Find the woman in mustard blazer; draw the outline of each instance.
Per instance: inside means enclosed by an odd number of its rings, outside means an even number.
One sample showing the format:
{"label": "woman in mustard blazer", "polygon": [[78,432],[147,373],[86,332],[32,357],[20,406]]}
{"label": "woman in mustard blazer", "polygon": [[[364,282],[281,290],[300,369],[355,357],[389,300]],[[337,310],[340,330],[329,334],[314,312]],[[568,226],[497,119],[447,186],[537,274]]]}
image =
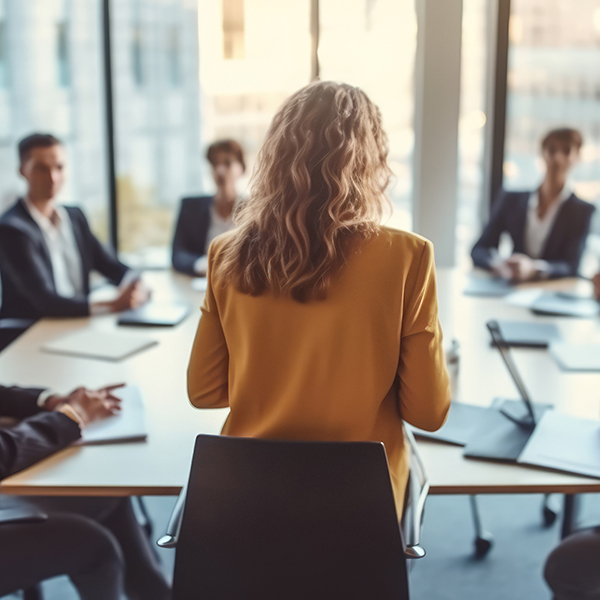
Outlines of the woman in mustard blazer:
{"label": "woman in mustard blazer", "polygon": [[402,420],[429,431],[442,426],[451,402],[438,313],[432,243],[417,235],[380,226],[387,200],[383,194],[388,182],[387,145],[379,110],[359,88],[328,82],[314,82],[293,95],[276,114],[260,153],[250,196],[237,218],[238,228],[215,239],[209,250],[208,286],[188,370],[188,390],[191,403],[198,408],[231,407],[222,433],[226,435],[278,439],[385,442],[399,515],[408,477],[408,454],[403,435]]}

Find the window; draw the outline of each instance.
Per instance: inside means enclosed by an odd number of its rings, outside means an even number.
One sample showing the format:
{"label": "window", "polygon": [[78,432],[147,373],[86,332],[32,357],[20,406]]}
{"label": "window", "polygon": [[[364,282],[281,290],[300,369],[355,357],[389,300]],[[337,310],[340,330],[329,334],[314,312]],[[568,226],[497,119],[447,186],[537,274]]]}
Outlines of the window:
{"label": "window", "polygon": [[[221,3],[221,0],[203,0],[200,24],[200,79],[202,83],[202,134],[204,146],[221,138],[234,138],[242,144],[246,155],[246,182],[251,173],[256,156],[274,114],[288,96],[311,80],[310,0],[287,2],[276,0],[239,0]],[[243,28],[243,55],[227,58],[225,39],[228,34],[222,11],[227,7],[235,7]],[[204,192],[213,193],[214,187],[206,161],[202,156]]]}
{"label": "window", "polygon": [[457,256],[460,262],[468,259],[471,248],[480,233],[480,203],[488,201],[488,197],[483,195],[484,173],[483,164],[486,126],[489,126],[486,112],[488,75],[488,40],[493,38],[491,29],[493,5],[486,0],[463,0],[462,46],[461,57],[461,96],[459,130],[459,166],[457,230]]}
{"label": "window", "polygon": [[9,69],[8,46],[8,35],[7,20],[5,10],[4,0],[0,0],[0,89],[8,87],[9,81]]}
{"label": "window", "polygon": [[167,249],[171,244],[173,223],[181,197],[201,193],[200,108],[198,81],[198,16],[196,4],[187,0],[121,0],[111,3],[111,31],[129,32],[129,36],[112,36],[112,57],[119,250],[124,253],[126,261],[137,264],[169,264]]}
{"label": "window", "polygon": [[178,87],[181,83],[181,64],[180,41],[180,28],[176,25],[168,27],[167,36],[167,57],[168,79],[170,84],[174,87]]}
{"label": "window", "polygon": [[[103,240],[108,240],[108,205],[106,171],[106,132],[104,112],[104,86],[101,45],[100,1],[44,3],[44,11],[39,4],[17,0],[0,0],[0,22],[6,26],[5,16],[10,14],[10,37],[4,37],[3,58],[10,56],[11,71],[20,75],[10,80],[10,88],[0,95],[0,212],[4,210],[26,191],[25,183],[18,174],[17,142],[33,132],[49,132],[63,140],[67,151],[67,182],[60,196],[60,202],[83,207],[96,234]],[[78,31],[78,36],[69,36],[69,32]]]}
{"label": "window", "polygon": [[223,58],[228,59],[244,59],[244,0],[223,0]]}
{"label": "window", "polygon": [[575,170],[572,177],[576,192],[584,199],[594,201],[600,194],[600,0],[579,0],[575,11],[572,0],[513,0],[510,25],[510,38],[506,136],[504,166],[504,187],[510,189],[531,189],[537,187],[542,179],[544,169],[539,150],[540,141],[546,131],[555,127],[568,126],[580,129],[585,141],[580,164]]}
{"label": "window", "polygon": [[69,54],[68,45],[68,37],[69,27],[67,21],[62,21],[56,25],[57,51],[58,83],[60,87],[68,87],[70,83]]}
{"label": "window", "polygon": [[411,229],[412,155],[414,140],[413,118],[414,102],[414,71],[417,27],[414,2],[407,0],[320,0],[320,15],[319,58],[321,79],[342,81],[361,87],[379,107],[382,113],[384,127],[388,134],[390,147],[389,162],[394,174],[389,191],[395,210],[391,224],[405,228]]}

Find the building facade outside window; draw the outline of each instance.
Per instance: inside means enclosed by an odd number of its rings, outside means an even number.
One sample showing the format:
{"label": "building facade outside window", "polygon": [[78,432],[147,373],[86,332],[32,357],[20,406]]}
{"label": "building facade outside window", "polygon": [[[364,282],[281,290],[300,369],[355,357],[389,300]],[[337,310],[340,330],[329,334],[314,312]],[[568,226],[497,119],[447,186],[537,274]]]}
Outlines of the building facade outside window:
{"label": "building facade outside window", "polygon": [[104,86],[102,62],[101,13],[99,0],[74,3],[69,1],[21,0],[0,0],[0,20],[5,26],[3,62],[6,66],[8,87],[0,88],[0,211],[4,211],[26,188],[18,173],[17,143],[21,138],[34,132],[52,133],[64,141],[68,158],[67,182],[59,200],[65,204],[81,206],[85,211],[96,234],[102,239],[108,240],[108,205],[106,171],[106,131],[104,113]]}
{"label": "building facade outside window", "polygon": [[127,260],[142,265],[167,265],[174,221],[181,197],[202,193],[201,171],[203,159],[200,148],[200,108],[198,74],[198,3],[192,0],[120,0],[111,4],[112,53],[119,249]]}

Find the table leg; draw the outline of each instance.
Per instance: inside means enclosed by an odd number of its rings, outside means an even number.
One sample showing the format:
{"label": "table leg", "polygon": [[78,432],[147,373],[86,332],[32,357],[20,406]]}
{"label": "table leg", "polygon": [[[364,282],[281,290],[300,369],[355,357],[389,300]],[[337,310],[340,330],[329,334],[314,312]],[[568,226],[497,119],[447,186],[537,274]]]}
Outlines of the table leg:
{"label": "table leg", "polygon": [[579,496],[576,494],[565,494],[564,497],[562,522],[561,533],[561,540],[572,534],[576,530],[577,516],[579,505]]}

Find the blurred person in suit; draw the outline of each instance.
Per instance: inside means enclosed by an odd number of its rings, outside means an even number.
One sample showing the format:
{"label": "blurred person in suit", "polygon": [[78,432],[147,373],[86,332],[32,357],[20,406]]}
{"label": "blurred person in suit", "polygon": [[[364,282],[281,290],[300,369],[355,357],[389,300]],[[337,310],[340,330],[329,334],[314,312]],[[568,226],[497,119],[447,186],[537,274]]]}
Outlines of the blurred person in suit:
{"label": "blurred person in suit", "polygon": [[[503,278],[519,282],[541,279],[576,276],[590,226],[594,207],[576,196],[568,184],[568,173],[578,161],[583,140],[581,134],[573,129],[564,128],[550,131],[544,138],[541,145],[542,156],[546,165],[546,174],[538,190],[517,192],[502,191],[494,206],[490,220],[471,253],[474,264],[490,271]],[[497,254],[500,237],[504,231],[511,236],[513,244],[513,255],[505,261]]]}
{"label": "blurred person in suit", "polygon": [[[2,304],[0,308],[0,318],[73,317],[120,311],[141,306],[149,297],[149,290],[141,283],[139,275],[118,260],[113,254],[106,250],[93,234],[83,213],[78,207],[65,207],[58,204],[57,197],[65,181],[66,153],[61,141],[49,134],[36,133],[25,138],[19,143],[20,173],[27,180],[28,190],[25,197],[20,199],[0,217],[0,272],[2,287]],[[108,302],[90,303],[88,297],[90,290],[90,273],[94,269],[120,288],[117,298]]]}
{"label": "blurred person in suit", "polygon": [[175,270],[194,276],[206,276],[208,261],[207,256],[208,248],[213,239],[233,227],[233,212],[239,197],[237,187],[238,182],[245,171],[245,160],[241,145],[233,140],[221,140],[210,145],[207,152],[207,159],[211,165],[212,173],[217,189],[214,196],[189,197],[182,200],[174,236],[172,252],[172,263]]}
{"label": "blurred person in suit", "polygon": [[[44,580],[67,574],[83,600],[119,600],[125,588],[130,598],[165,600],[170,597],[170,591],[147,536],[137,521],[129,498],[21,498],[0,496],[0,596],[31,587]],[[94,391],[81,387],[64,396],[45,389],[0,386],[0,416],[20,419],[13,427],[0,427],[0,479],[10,476],[49,456],[80,438],[82,430],[91,423],[118,413],[121,400],[113,393],[116,385]]]}

